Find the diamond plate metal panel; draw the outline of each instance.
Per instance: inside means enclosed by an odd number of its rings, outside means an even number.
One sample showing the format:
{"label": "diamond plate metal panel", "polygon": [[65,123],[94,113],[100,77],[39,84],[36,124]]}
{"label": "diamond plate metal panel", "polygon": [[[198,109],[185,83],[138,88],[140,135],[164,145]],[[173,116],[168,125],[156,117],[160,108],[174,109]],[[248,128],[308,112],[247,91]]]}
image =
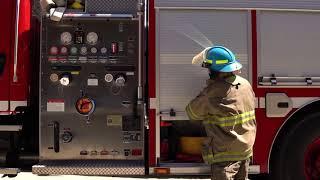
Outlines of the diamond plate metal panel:
{"label": "diamond plate metal panel", "polygon": [[32,167],[33,174],[44,175],[116,175],[120,176],[129,175],[145,175],[145,170],[143,161],[118,161],[114,160],[112,161],[90,160],[82,161],[84,160],[64,160],[62,161],[44,161],[39,164]]}
{"label": "diamond plate metal panel", "polygon": [[87,8],[86,12],[89,13],[102,13],[121,14],[136,14],[138,5],[138,0],[87,0]]}

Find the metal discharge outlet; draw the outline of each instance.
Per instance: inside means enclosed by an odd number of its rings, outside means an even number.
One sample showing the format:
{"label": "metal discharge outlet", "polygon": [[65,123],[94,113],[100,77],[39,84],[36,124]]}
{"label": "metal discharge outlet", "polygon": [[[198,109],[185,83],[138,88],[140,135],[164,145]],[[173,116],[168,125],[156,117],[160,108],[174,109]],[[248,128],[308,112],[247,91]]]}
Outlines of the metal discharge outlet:
{"label": "metal discharge outlet", "polygon": [[71,132],[67,131],[66,131],[62,134],[61,138],[63,142],[64,143],[68,143],[72,141],[73,136]]}
{"label": "metal discharge outlet", "polygon": [[76,106],[76,110],[82,115],[88,116],[94,112],[95,108],[95,103],[91,98],[85,97],[81,97],[83,98],[78,99],[75,106]]}

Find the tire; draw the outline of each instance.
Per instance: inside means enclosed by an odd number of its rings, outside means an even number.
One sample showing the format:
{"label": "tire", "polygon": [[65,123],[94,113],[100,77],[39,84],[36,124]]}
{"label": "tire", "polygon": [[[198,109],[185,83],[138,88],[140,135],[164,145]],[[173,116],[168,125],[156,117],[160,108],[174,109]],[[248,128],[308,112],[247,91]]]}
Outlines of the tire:
{"label": "tire", "polygon": [[13,178],[17,177],[17,174],[12,174],[8,175],[9,178]]}
{"label": "tire", "polygon": [[298,123],[287,132],[283,132],[279,140],[276,144],[275,151],[273,151],[271,158],[271,172],[270,170],[272,180],[302,180],[306,179],[311,180],[319,178],[307,178],[305,174],[305,155],[311,144],[320,139],[320,113],[316,113],[300,119],[295,119]]}

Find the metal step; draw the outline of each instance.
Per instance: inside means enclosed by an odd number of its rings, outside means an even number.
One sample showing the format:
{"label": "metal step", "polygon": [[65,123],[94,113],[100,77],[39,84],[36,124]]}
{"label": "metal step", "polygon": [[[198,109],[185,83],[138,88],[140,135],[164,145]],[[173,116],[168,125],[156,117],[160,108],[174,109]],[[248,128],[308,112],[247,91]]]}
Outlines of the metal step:
{"label": "metal step", "polygon": [[[171,171],[167,171],[172,175],[209,175],[211,174],[211,170],[210,166],[203,163],[160,163],[159,166],[155,167],[150,167],[149,169],[149,173],[153,175],[153,174],[157,174],[156,169],[168,169]],[[258,165],[250,165],[249,168],[249,174],[259,174],[260,172],[260,166]]]}
{"label": "metal step", "polygon": [[15,175],[19,173],[20,171],[20,169],[16,168],[0,168],[0,174],[9,175]]}
{"label": "metal step", "polygon": [[3,131],[18,132],[18,131],[22,130],[22,125],[0,125],[0,131],[2,132]]}
{"label": "metal step", "polygon": [[42,161],[37,165],[33,165],[32,170],[33,174],[44,175],[104,175],[106,176],[111,175],[116,176],[137,175],[137,176],[141,175],[145,175],[145,169],[143,161],[129,160],[52,160],[48,161]]}

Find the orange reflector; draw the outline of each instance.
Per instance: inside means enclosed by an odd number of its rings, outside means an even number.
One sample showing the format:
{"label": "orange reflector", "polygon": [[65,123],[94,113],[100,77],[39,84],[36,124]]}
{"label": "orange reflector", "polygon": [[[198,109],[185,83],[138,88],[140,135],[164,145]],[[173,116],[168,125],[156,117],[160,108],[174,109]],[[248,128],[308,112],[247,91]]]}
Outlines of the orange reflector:
{"label": "orange reflector", "polygon": [[165,175],[170,174],[170,168],[155,168],[154,171],[155,174]]}

